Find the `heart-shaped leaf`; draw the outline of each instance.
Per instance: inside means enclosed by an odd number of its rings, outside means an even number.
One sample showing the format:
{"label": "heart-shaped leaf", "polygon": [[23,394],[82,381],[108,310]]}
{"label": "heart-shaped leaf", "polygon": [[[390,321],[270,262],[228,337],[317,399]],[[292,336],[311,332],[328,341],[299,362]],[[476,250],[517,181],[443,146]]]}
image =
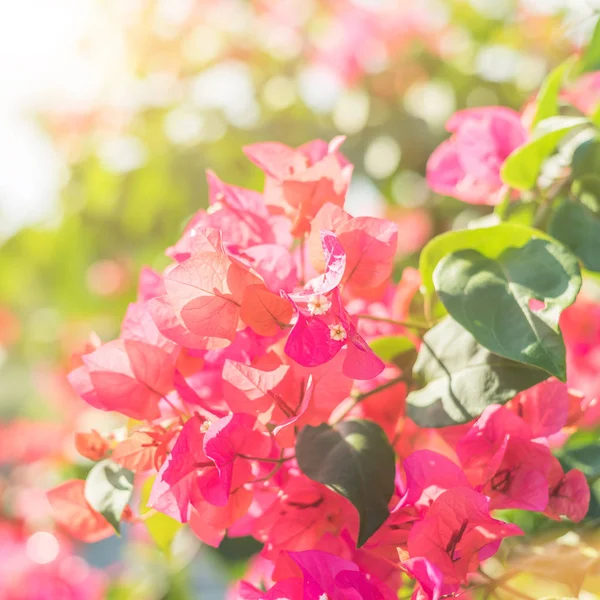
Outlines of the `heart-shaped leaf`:
{"label": "heart-shaped leaf", "polygon": [[133,489],[133,472],[107,459],[97,463],[90,471],[86,479],[84,493],[87,502],[98,512],[103,515],[114,528],[116,532],[120,534],[120,523],[123,512],[131,497]]}
{"label": "heart-shaped leaf", "polygon": [[426,291],[431,295],[435,290],[433,275],[434,271],[439,262],[447,255],[455,251],[472,248],[478,250],[490,258],[496,257],[509,246],[517,247],[525,245],[531,238],[552,239],[539,230],[514,223],[502,223],[490,227],[453,231],[436,236],[425,246],[420,255],[419,264],[423,285]]}
{"label": "heart-shaped leaf", "polygon": [[495,355],[479,344],[471,334],[451,318],[447,317],[426,334],[413,370],[413,379],[424,387],[409,394],[407,400],[407,415],[422,427],[444,427],[467,422],[478,417],[489,404],[504,404],[518,393],[548,378],[548,374],[539,369]]}
{"label": "heart-shaped leaf", "polygon": [[358,546],[362,546],[377,530],[389,515],[388,504],[394,492],[395,458],[393,450],[380,426],[369,420],[348,420],[333,426],[322,424],[317,427],[307,426],[300,431],[296,443],[296,458],[301,469],[310,479],[324,484],[349,500],[358,510],[360,521]]}
{"label": "heart-shaped leaf", "polygon": [[565,347],[559,327],[559,318],[562,310],[574,302],[581,285],[581,276],[576,258],[563,246],[546,240],[533,239],[520,248],[507,248],[495,258],[490,258],[476,250],[464,250],[447,255],[438,265],[434,273],[434,282],[440,298],[450,315],[472,334],[479,343],[498,355],[543,369],[564,382],[566,378]]}

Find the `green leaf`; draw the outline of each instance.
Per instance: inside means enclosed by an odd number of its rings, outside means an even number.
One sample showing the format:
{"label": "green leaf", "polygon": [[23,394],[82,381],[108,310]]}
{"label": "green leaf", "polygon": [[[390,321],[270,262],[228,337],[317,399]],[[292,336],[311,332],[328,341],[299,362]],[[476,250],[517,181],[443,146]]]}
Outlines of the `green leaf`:
{"label": "green leaf", "polygon": [[545,79],[536,98],[536,109],[532,121],[532,127],[535,127],[540,121],[559,114],[559,98],[562,85],[569,72],[577,60],[575,56],[572,56],[552,70]]}
{"label": "green leaf", "polygon": [[110,460],[106,459],[95,464],[90,471],[85,482],[84,494],[87,501],[93,508],[104,516],[114,528],[118,535],[120,532],[120,522],[123,512],[131,497],[133,489],[133,481],[134,473]]}
{"label": "green leaf", "polygon": [[600,217],[584,205],[569,199],[563,199],[558,204],[553,213],[549,226],[549,233],[566,246],[581,260],[585,268],[593,272],[600,273]]}
{"label": "green leaf", "polygon": [[595,71],[600,69],[600,20],[596,24],[593,34],[587,47],[579,62],[581,72],[586,72]]}
{"label": "green leaf", "polygon": [[[183,526],[183,525],[174,519],[160,512],[157,512],[144,519],[144,523],[148,531],[150,536],[160,550],[168,556],[170,555],[171,545],[177,533]],[[143,515],[153,510],[147,505],[155,478],[155,475],[146,479],[141,490],[140,505],[140,514]]]}
{"label": "green leaf", "polygon": [[[480,344],[498,355],[543,369],[564,382],[566,378],[565,347],[559,327],[559,318],[562,311],[574,302],[581,286],[581,275],[576,258],[563,246],[546,240],[533,239],[521,248],[508,247],[493,259],[476,250],[462,250],[446,256],[438,265],[434,273],[435,287],[442,302],[452,317],[471,333]],[[531,301],[540,301],[545,304],[538,311],[530,307]]]}
{"label": "green leaf", "polygon": [[569,448],[561,450],[558,454],[561,463],[569,469],[580,469],[588,479],[596,479],[600,478],[600,444],[597,440],[596,442],[588,445],[576,448]]}
{"label": "green leaf", "polygon": [[600,139],[593,137],[591,139],[587,139],[577,146],[573,153],[571,165],[572,169],[572,175],[573,179],[579,179],[590,175],[597,176],[600,166]]}
{"label": "green leaf", "polygon": [[348,420],[333,426],[322,424],[317,427],[307,426],[300,431],[296,443],[296,458],[301,470],[312,480],[325,484],[334,491],[348,499],[358,510],[360,521],[358,547],[362,546],[379,528],[389,515],[388,504],[394,492],[395,458],[393,450],[380,426],[369,420]]}
{"label": "green leaf", "polygon": [[501,170],[502,181],[511,187],[520,190],[528,190],[535,187],[543,161],[550,156],[556,148],[558,144],[569,132],[582,125],[589,124],[589,120],[584,117],[569,117],[555,116],[542,120],[534,131],[531,140],[511,153],[505,161]]}
{"label": "green leaf", "polygon": [[423,286],[428,294],[432,294],[435,290],[433,279],[434,270],[442,258],[452,252],[465,249],[475,249],[482,253],[490,258],[495,258],[509,246],[519,247],[524,245],[533,238],[551,239],[548,235],[536,229],[513,223],[502,223],[491,227],[453,231],[436,236],[425,246],[420,255],[419,266],[423,282]]}
{"label": "green leaf", "polygon": [[401,336],[386,336],[375,339],[370,342],[370,346],[377,356],[386,362],[395,364],[403,369],[412,366],[416,357],[416,349],[414,344],[407,337]]}
{"label": "green leaf", "polygon": [[448,317],[425,334],[413,372],[413,379],[424,387],[409,394],[407,400],[407,415],[421,427],[444,427],[464,423],[476,418],[491,404],[505,404],[518,393],[535,385],[548,378],[548,374],[539,369],[495,355],[479,344],[471,334],[452,318]]}

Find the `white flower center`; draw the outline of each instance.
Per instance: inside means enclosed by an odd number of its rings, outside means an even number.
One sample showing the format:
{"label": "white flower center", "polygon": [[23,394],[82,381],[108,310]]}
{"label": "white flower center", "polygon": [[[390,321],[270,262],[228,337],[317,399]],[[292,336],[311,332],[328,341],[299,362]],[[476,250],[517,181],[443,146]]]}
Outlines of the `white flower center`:
{"label": "white flower center", "polygon": [[320,294],[316,294],[311,296],[307,304],[308,309],[311,315],[322,315],[326,313],[331,308],[331,303],[325,295]]}
{"label": "white flower center", "polygon": [[209,429],[211,426],[211,422],[207,420],[205,420],[200,427],[200,431],[203,433],[206,433]]}
{"label": "white flower center", "polygon": [[347,334],[344,328],[341,324],[334,324],[329,326],[330,334],[331,339],[337,341],[341,341],[346,340]]}

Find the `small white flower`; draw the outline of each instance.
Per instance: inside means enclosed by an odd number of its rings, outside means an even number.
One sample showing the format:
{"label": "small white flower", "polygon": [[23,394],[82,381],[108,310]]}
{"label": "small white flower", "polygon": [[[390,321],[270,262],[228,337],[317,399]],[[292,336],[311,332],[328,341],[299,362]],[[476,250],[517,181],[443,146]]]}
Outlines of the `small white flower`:
{"label": "small white flower", "polygon": [[319,600],[329,600],[328,594],[324,593],[323,594],[319,596]]}
{"label": "small white flower", "polygon": [[201,424],[200,429],[201,433],[205,433],[210,429],[211,425],[212,425],[210,421],[206,420]]}
{"label": "small white flower", "polygon": [[334,324],[329,326],[331,339],[337,341],[341,341],[346,340],[347,334],[344,328],[341,324]]}
{"label": "small white flower", "polygon": [[331,308],[331,303],[325,295],[320,294],[316,294],[311,296],[307,304],[308,309],[311,315],[322,315],[326,313]]}

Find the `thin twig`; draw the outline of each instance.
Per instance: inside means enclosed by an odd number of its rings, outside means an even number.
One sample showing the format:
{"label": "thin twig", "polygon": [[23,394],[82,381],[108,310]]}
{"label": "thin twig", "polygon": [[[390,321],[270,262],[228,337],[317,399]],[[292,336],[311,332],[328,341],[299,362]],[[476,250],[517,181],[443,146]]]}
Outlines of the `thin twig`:
{"label": "thin twig", "polygon": [[398,326],[415,329],[423,330],[427,330],[431,327],[423,322],[410,320],[400,321],[393,319],[385,317],[380,317],[374,316],[367,314],[358,314],[357,317],[362,319],[392,324]]}

